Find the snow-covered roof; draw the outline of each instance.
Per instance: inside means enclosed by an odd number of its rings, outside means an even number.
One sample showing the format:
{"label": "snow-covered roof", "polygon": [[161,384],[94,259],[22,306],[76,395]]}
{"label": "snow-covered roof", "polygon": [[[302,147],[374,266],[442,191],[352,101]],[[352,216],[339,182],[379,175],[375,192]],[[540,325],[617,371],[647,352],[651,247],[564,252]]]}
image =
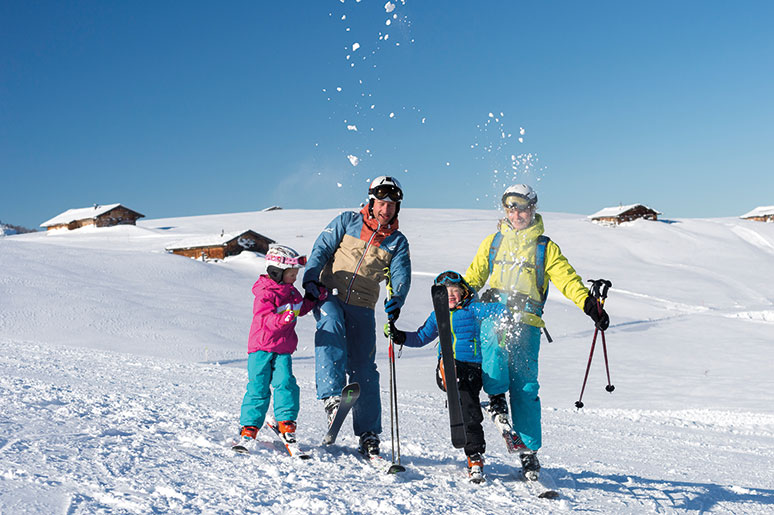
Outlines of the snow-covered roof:
{"label": "snow-covered roof", "polygon": [[113,209],[121,205],[119,202],[114,204],[101,205],[97,204],[92,207],[70,209],[41,224],[40,227],[46,227],[54,225],[67,224],[74,221],[79,220],[94,218],[108,212]]}
{"label": "snow-covered roof", "polygon": [[630,205],[623,205],[611,207],[604,208],[599,211],[598,212],[588,216],[588,218],[615,217],[620,215],[636,207],[641,206],[645,208],[655,212],[657,214],[662,214],[656,211],[651,208],[642,204],[632,204]]}
{"label": "snow-covered roof", "polygon": [[757,207],[751,211],[741,216],[740,218],[749,218],[753,217],[760,216],[774,215],[774,205],[770,206],[761,206]]}
{"label": "snow-covered roof", "polygon": [[166,250],[174,250],[195,248],[204,247],[211,247],[224,245],[234,239],[242,236],[249,232],[256,234],[254,231],[248,229],[240,232],[228,233],[224,233],[217,235],[208,235],[195,237],[181,240],[173,243],[165,247]]}

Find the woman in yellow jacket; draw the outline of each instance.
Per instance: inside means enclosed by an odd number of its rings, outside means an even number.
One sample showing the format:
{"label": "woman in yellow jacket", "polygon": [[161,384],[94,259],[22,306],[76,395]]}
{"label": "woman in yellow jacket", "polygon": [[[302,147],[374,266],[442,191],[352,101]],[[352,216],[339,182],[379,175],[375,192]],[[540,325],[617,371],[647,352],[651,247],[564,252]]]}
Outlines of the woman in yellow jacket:
{"label": "woman in yellow jacket", "polygon": [[[536,480],[540,466],[536,454],[541,445],[541,408],[538,393],[538,358],[540,342],[540,331],[545,325],[541,317],[548,287],[548,278],[559,291],[591,317],[600,329],[605,330],[609,324],[609,317],[604,311],[598,312],[596,303],[580,277],[562,254],[558,245],[543,235],[544,227],[541,215],[536,213],[537,195],[529,185],[518,184],[507,188],[501,200],[507,216],[499,222],[498,231],[484,239],[465,275],[465,280],[477,291],[482,289],[488,280],[490,288],[482,296],[482,300],[504,303],[513,312],[514,324],[506,342],[506,349],[511,411],[512,426],[522,439],[525,449],[521,454],[522,468],[528,477]],[[508,410],[504,400],[494,398],[491,407],[500,407],[494,411]]]}

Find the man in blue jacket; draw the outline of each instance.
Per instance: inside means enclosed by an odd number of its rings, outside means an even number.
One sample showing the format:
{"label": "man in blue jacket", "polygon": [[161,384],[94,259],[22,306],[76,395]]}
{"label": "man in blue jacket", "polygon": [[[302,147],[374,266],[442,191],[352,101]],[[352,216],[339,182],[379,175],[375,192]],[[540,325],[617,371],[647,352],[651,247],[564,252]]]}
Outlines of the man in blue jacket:
{"label": "man in blue jacket", "polygon": [[381,411],[379,375],[375,361],[376,347],[376,323],[374,309],[379,296],[379,283],[385,280],[384,268],[389,268],[393,286],[393,296],[384,304],[389,320],[396,320],[410,288],[411,270],[408,240],[398,229],[398,214],[403,195],[400,183],[392,177],[381,176],[372,181],[369,188],[369,203],[359,212],[344,212],[331,221],[318,237],[310,254],[303,280],[306,295],[318,299],[320,285],[337,294],[329,296],[314,312],[317,323],[315,338],[316,380],[317,396],[324,401],[329,424],[338,407],[342,388],[351,381],[360,384],[360,397],[353,409],[353,430],[360,440],[360,451],[367,455],[379,455],[379,435],[381,431]]}

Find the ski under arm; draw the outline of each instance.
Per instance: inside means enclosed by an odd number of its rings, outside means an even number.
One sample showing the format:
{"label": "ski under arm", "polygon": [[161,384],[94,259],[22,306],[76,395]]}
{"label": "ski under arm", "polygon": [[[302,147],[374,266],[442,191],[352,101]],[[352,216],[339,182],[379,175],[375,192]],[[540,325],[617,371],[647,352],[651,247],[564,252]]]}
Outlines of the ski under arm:
{"label": "ski under arm", "polygon": [[485,238],[480,245],[474,257],[465,274],[464,278],[472,288],[474,288],[477,292],[483,288],[487,281],[490,275],[489,264],[489,253],[492,241],[496,233],[493,233]]}

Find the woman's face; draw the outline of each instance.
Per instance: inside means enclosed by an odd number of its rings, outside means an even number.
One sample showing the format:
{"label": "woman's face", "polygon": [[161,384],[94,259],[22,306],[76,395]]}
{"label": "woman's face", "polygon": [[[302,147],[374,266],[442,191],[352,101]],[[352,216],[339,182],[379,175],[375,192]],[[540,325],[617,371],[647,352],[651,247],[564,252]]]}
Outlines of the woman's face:
{"label": "woman's face", "polygon": [[530,205],[527,209],[521,210],[517,208],[506,208],[506,213],[509,220],[516,231],[527,228],[532,222],[534,218],[534,207]]}

